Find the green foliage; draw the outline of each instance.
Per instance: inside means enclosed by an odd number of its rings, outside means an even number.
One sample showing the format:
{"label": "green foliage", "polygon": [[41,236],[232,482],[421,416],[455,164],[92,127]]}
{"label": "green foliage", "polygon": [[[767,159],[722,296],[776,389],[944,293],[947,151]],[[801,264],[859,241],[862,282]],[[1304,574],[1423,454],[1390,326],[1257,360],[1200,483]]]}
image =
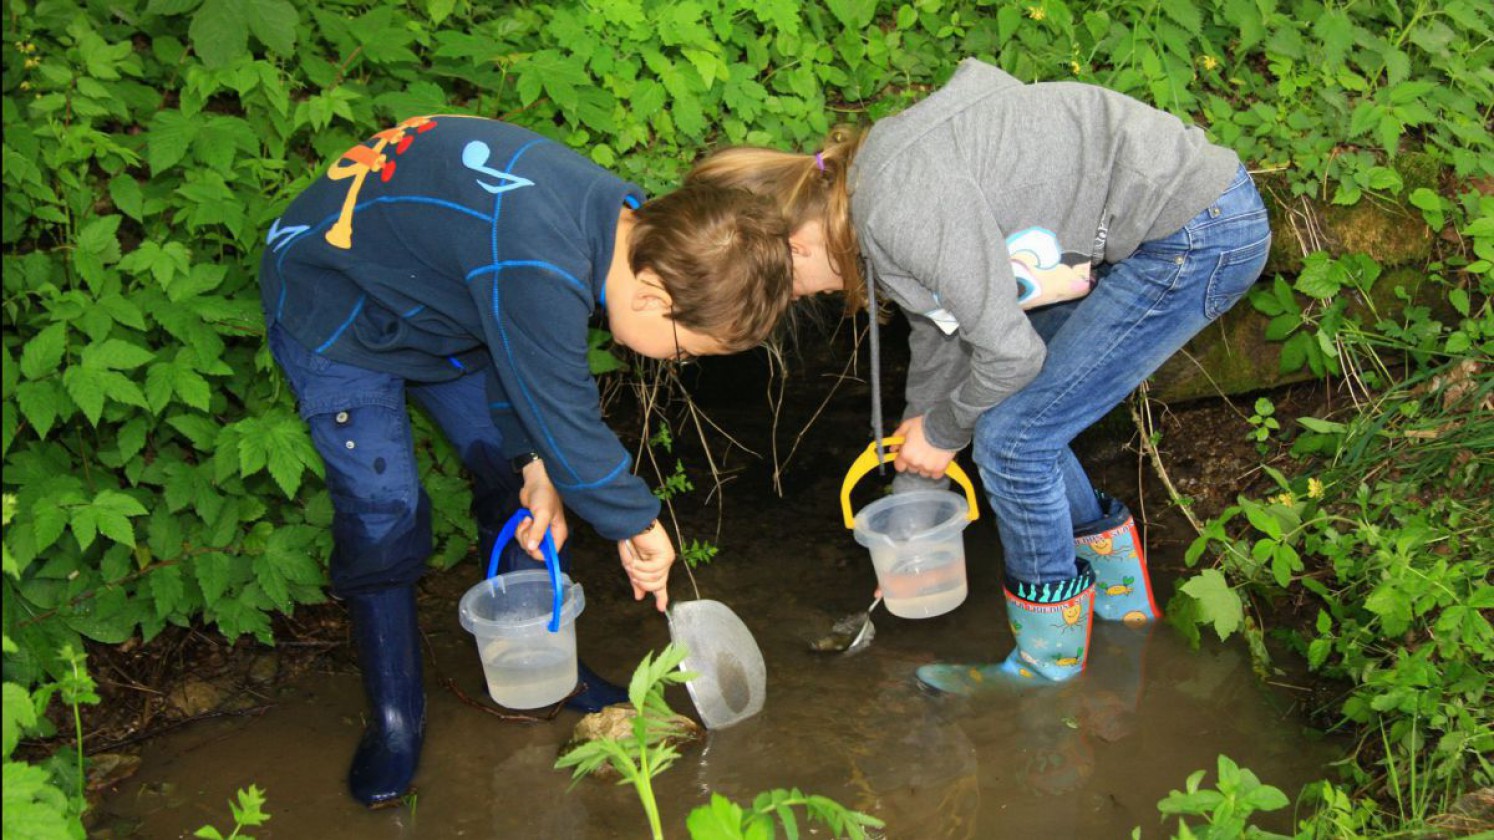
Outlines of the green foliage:
{"label": "green foliage", "polygon": [[[657,193],[707,146],[744,142],[811,150],[835,121],[874,119],[899,110],[948,77],[962,56],[987,57],[1025,80],[1082,79],[1142,98],[1199,124],[1254,165],[1285,170],[1291,191],[1346,203],[1405,191],[1390,159],[1418,147],[1461,180],[1494,174],[1486,104],[1494,98],[1494,11],[1476,0],[1342,5],[1321,0],[997,4],[979,0],[824,0],[686,0],[488,4],[378,0],[123,0],[107,5],[46,0],[14,4],[4,24],[3,141],[3,412],[0,423],[5,489],[16,500],[2,579],[7,676],[21,692],[67,680],[74,666],[58,652],[82,638],[111,644],[203,619],[227,634],[271,641],[269,615],[321,599],[332,511],[304,428],[265,348],[255,276],[264,232],[288,198],[319,175],[324,162],[378,129],[418,113],[466,113],[505,118],[559,140]],[[1429,270],[1447,289],[1453,317],[1413,305],[1397,324],[1349,308],[1346,299],[1375,283],[1379,268],[1355,256],[1312,256],[1303,275],[1256,298],[1285,342],[1283,364],[1387,386],[1391,360],[1434,370],[1450,356],[1487,356],[1494,337],[1488,300],[1494,256],[1494,198],[1413,189],[1408,199],[1437,230],[1450,221],[1468,246]],[[1312,538],[1328,540],[1309,515],[1298,530],[1226,550],[1243,574],[1203,585],[1194,615],[1224,634],[1254,622],[1232,618],[1228,597],[1242,586],[1307,585],[1290,558]],[[467,550],[473,531],[459,459],[420,419],[418,460],[436,512],[437,564],[450,565]],[[1324,458],[1367,458],[1385,430],[1435,422],[1426,410],[1418,417],[1380,414],[1382,426],[1310,430],[1293,445]],[[1393,358],[1379,366],[1344,351],[1369,335]],[[597,371],[619,368],[599,333],[590,346]],[[690,480],[678,463],[664,491],[684,492]],[[1382,595],[1377,628],[1404,611]],[[700,562],[714,547],[693,542],[684,553]],[[1371,485],[1371,500],[1405,491]],[[1402,512],[1375,502],[1365,517]],[[1432,547],[1453,542],[1434,529]]]}
{"label": "green foliage", "polygon": [[231,833],[225,837],[218,829],[210,825],[205,825],[194,832],[193,836],[205,840],[235,840],[242,837],[246,840],[253,840],[252,835],[240,834],[245,827],[256,827],[262,825],[270,819],[270,815],[262,811],[266,800],[264,793],[255,785],[251,784],[248,789],[237,790],[237,802],[230,801],[229,806],[235,824]]}
{"label": "green foliage", "polygon": [[[198,0],[130,0],[109,10],[46,0],[6,19],[4,45],[4,420],[5,481],[20,501],[11,544],[20,571],[5,618],[34,680],[56,665],[51,638],[72,633],[111,642],[204,617],[228,634],[269,638],[267,613],[318,599],[330,511],[305,432],[264,348],[255,279],[262,230],[329,157],[410,114],[446,111],[504,117],[556,138],[657,193],[706,146],[742,142],[811,149],[836,120],[874,118],[898,110],[947,77],[962,55],[987,56],[1025,79],[1081,78],[1144,98],[1199,121],[1248,159],[1292,167],[1293,188],[1396,192],[1382,157],[1417,139],[1461,175],[1488,174],[1489,141],[1479,104],[1490,100],[1490,12],[1467,0],[1404,12],[1392,4],[1340,7],[1315,1],[1110,4],[1082,11],[1058,0],[989,10],[975,0],[927,3],[706,0],[484,6],[441,0],[421,4]],[[437,511],[438,563],[450,563],[470,541],[459,470],[427,436],[420,456]],[[1317,338],[1299,353],[1327,371],[1332,358]],[[599,335],[591,348],[599,370],[617,367]],[[1425,213],[1448,213],[1445,203],[1417,194]],[[679,493],[688,479],[677,469],[664,490]]]}
{"label": "green foliage", "polygon": [[1268,397],[1258,397],[1255,403],[1255,413],[1247,419],[1252,428],[1248,438],[1257,442],[1259,448],[1264,452],[1266,447],[1264,445],[1276,431],[1280,430],[1280,422],[1274,416],[1276,407]]}
{"label": "green foliage", "polygon": [[[556,760],[556,768],[573,767],[573,779],[577,781],[606,764],[621,774],[617,784],[632,784],[648,817],[653,839],[662,839],[662,826],[650,779],[667,768],[680,756],[674,744],[683,733],[663,696],[666,685],[686,683],[696,675],[679,670],[688,651],[671,643],[656,657],[648,653],[636,669],[629,685],[629,700],[639,712],[633,719],[632,732],[618,739],[599,739],[581,744]],[[834,836],[865,840],[867,827],[882,827],[881,820],[850,810],[826,797],[779,789],[760,794],[748,811],[718,794],[713,794],[710,803],[694,809],[686,820],[691,840],[773,840],[779,823],[790,840],[800,836],[795,808],[803,807],[810,820],[824,824]]]}
{"label": "green foliage", "polygon": [[[1199,770],[1190,775],[1186,781],[1184,791],[1172,790],[1166,798],[1158,803],[1158,810],[1164,815],[1180,817],[1174,837],[1179,839],[1192,838],[1199,840],[1236,840],[1240,838],[1258,838],[1262,840],[1287,840],[1286,836],[1264,831],[1248,823],[1254,813],[1279,810],[1291,802],[1282,791],[1272,786],[1263,784],[1251,770],[1240,767],[1225,755],[1219,755],[1217,763],[1217,789],[1200,788],[1207,771]],[[1195,829],[1182,817],[1202,816],[1207,824]],[[1141,838],[1140,828],[1133,832],[1133,838]]]}
{"label": "green foliage", "polygon": [[[1380,317],[1371,306],[1354,306],[1381,271],[1366,257],[1312,255],[1293,285],[1281,278],[1257,295],[1256,307],[1272,316],[1273,337],[1285,341],[1283,366],[1307,364],[1322,372],[1341,372],[1375,388],[1340,418],[1299,417],[1296,438],[1270,441],[1289,450],[1301,468],[1295,477],[1265,466],[1277,489],[1265,499],[1243,496],[1205,527],[1184,558],[1191,566],[1211,554],[1218,564],[1184,583],[1170,605],[1171,620],[1196,639],[1199,626],[1212,625],[1221,637],[1243,631],[1262,673],[1269,669],[1263,631],[1246,604],[1291,599],[1312,605],[1309,625],[1278,633],[1319,674],[1349,686],[1335,710],[1362,742],[1346,769],[1355,788],[1375,783],[1395,817],[1325,794],[1323,807],[1345,824],[1371,829],[1385,819],[1403,827],[1416,827],[1467,788],[1494,782],[1494,628],[1487,617],[1494,598],[1487,559],[1494,554],[1494,421],[1487,410],[1494,395],[1494,272],[1494,223],[1490,222],[1494,201],[1468,196],[1457,205],[1421,197],[1422,211],[1444,213],[1464,235],[1463,247],[1432,266],[1429,280],[1446,293],[1446,310],[1410,304],[1398,321]],[[1294,341],[1306,350],[1288,359]]]}
{"label": "green foliage", "polygon": [[631,735],[616,739],[598,739],[584,743],[558,758],[556,768],[573,767],[573,779],[578,781],[604,765],[609,765],[620,774],[618,783],[633,785],[647,816],[655,840],[662,838],[662,827],[651,783],[652,778],[673,764],[680,755],[674,743],[683,732],[663,696],[666,685],[684,683],[694,675],[678,669],[687,653],[684,648],[670,644],[655,658],[648,653],[636,669],[629,685],[629,700],[636,710]]}
{"label": "green foliage", "polygon": [[691,812],[686,823],[692,840],[773,840],[777,835],[777,826],[781,825],[787,838],[794,840],[801,836],[795,808],[803,808],[811,823],[820,822],[831,832],[831,836],[863,840],[867,837],[867,828],[882,828],[883,822],[868,815],[848,809],[833,800],[823,796],[805,794],[797,789],[777,789],[759,794],[754,800],[751,808],[745,810],[722,795],[713,793],[709,804],[698,807]]}
{"label": "green foliage", "polygon": [[[75,840],[84,836],[81,814],[84,808],[82,733],[78,705],[98,702],[94,683],[84,669],[84,656],[66,645],[58,656],[68,666],[61,681],[40,685],[29,691],[26,686],[7,680],[3,683],[3,703],[0,707],[0,732],[3,736],[3,813],[2,836],[34,838],[38,840]],[[51,769],[11,759],[23,733],[45,733],[51,724],[44,715],[54,695],[60,693],[72,709],[75,725],[75,767],[71,780],[75,793],[70,797],[66,791],[69,782],[67,766],[53,761]],[[17,507],[14,495],[3,495],[3,522],[7,532]],[[13,576],[19,572],[7,543],[3,543],[4,573]],[[3,651],[7,660],[19,650],[8,635],[3,635]]]}

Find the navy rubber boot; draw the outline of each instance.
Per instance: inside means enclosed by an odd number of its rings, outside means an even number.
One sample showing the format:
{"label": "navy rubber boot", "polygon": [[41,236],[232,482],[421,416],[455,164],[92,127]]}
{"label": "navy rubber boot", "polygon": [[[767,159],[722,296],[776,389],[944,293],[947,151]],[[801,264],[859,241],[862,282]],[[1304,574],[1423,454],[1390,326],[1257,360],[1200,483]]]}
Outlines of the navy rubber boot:
{"label": "navy rubber boot", "polygon": [[[629,702],[629,698],[625,689],[604,679],[587,666],[584,662],[578,661],[578,688],[565,702],[566,708],[587,713],[596,712],[612,705]],[[521,549],[516,541],[511,541],[502,550],[497,568],[497,575],[513,571],[542,569],[543,565],[536,561]],[[481,527],[479,535],[479,556],[485,563],[491,555],[498,530]],[[564,545],[558,552],[561,572],[568,575],[571,566],[569,547]]]}
{"label": "navy rubber boot", "polygon": [[349,785],[354,798],[371,807],[394,803],[407,793],[419,762],[425,721],[425,701],[414,588],[404,585],[345,597],[352,621],[352,630],[369,706],[368,720],[349,772]]}

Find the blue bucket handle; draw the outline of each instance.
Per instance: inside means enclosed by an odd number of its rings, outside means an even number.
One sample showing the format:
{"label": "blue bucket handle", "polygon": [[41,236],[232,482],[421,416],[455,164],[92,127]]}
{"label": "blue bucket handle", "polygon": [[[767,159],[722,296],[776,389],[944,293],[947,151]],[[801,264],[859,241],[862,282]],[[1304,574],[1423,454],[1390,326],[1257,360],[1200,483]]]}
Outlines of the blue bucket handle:
{"label": "blue bucket handle", "polygon": [[[553,591],[552,616],[547,628],[551,633],[559,632],[561,611],[563,602],[563,593],[560,577],[558,552],[548,527],[541,541],[541,546]],[[534,517],[527,508],[519,508],[503,526],[494,544],[487,572],[487,578],[493,578],[497,573],[501,553],[509,541],[513,540],[517,526],[525,519]]]}

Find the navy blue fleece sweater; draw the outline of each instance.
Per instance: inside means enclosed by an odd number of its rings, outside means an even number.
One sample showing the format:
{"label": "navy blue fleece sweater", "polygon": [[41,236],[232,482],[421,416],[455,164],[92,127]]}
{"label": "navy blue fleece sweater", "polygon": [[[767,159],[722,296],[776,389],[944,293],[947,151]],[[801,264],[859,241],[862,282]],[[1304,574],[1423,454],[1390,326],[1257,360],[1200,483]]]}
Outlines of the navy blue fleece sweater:
{"label": "navy blue fleece sweater", "polygon": [[609,539],[623,539],[642,530],[658,513],[659,502],[630,468],[630,456],[602,419],[598,389],[587,365],[588,325],[602,301],[621,208],[639,203],[642,192],[568,149],[527,130],[488,119],[436,115],[408,120],[345,153],[272,224],[261,266],[261,292],[267,323],[278,323],[307,347],[328,358],[424,383],[482,371],[506,456],[536,450],[568,506]]}

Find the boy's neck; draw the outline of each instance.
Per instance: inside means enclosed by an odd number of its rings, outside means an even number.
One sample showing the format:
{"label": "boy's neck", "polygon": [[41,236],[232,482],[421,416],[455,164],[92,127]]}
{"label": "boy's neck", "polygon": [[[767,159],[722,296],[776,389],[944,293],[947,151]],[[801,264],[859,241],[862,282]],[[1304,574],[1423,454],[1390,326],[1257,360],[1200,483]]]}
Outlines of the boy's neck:
{"label": "boy's neck", "polygon": [[620,211],[616,227],[611,262],[604,283],[604,300],[620,299],[638,281],[630,265],[631,245],[632,235],[636,222],[632,209],[624,207]]}

